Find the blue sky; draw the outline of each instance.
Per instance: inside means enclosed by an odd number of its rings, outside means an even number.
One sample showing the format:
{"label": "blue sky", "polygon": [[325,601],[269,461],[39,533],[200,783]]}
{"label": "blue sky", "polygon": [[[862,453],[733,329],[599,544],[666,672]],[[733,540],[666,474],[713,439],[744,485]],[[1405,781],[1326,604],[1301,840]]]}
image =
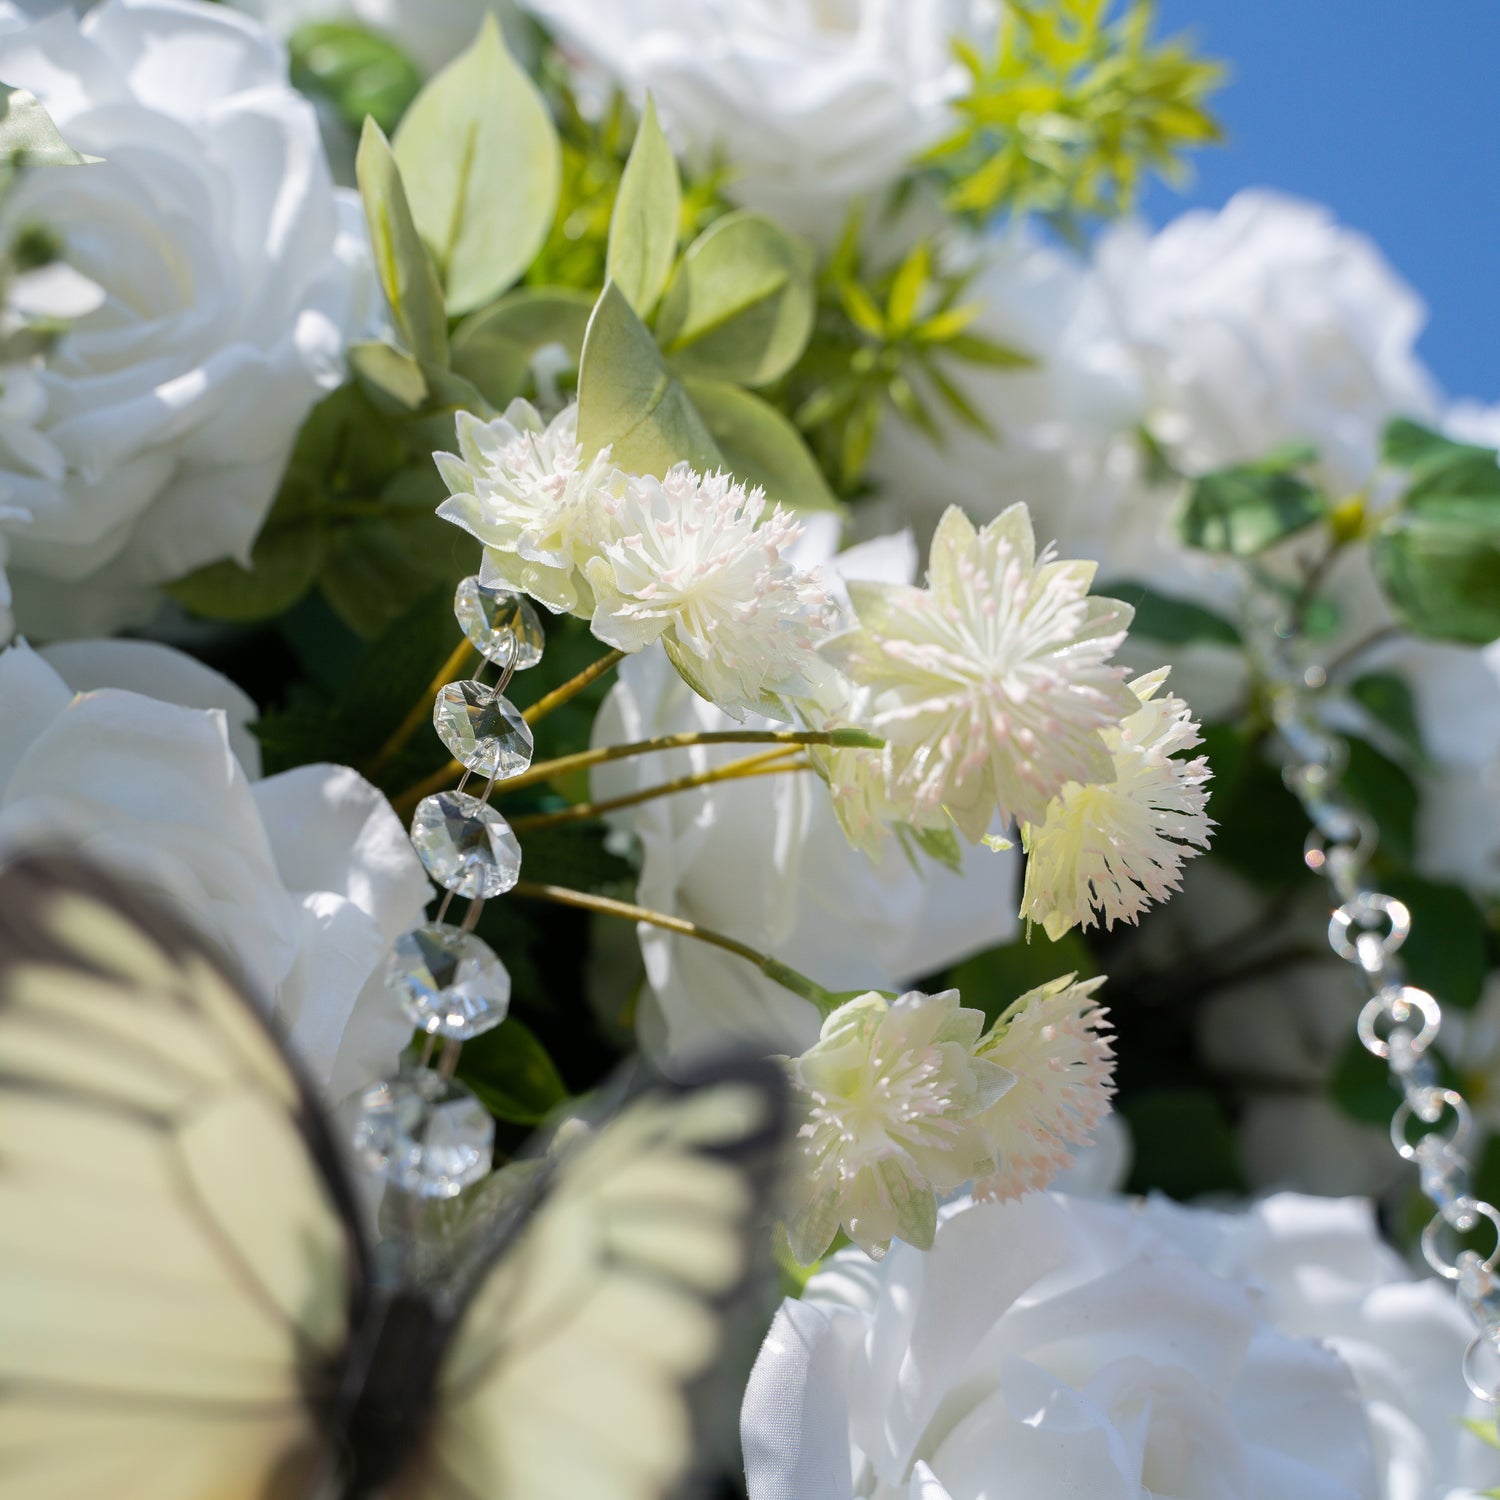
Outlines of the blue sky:
{"label": "blue sky", "polygon": [[1447,393],[1500,402],[1500,0],[1159,0],[1159,32],[1192,31],[1202,50],[1230,62],[1233,76],[1217,101],[1230,138],[1227,146],[1198,153],[1194,179],[1182,195],[1157,186],[1146,196],[1145,211],[1158,224],[1188,206],[1219,206],[1242,186],[1268,185],[1323,201],[1345,222],[1369,234],[1428,304],[1429,325],[1418,347]]}

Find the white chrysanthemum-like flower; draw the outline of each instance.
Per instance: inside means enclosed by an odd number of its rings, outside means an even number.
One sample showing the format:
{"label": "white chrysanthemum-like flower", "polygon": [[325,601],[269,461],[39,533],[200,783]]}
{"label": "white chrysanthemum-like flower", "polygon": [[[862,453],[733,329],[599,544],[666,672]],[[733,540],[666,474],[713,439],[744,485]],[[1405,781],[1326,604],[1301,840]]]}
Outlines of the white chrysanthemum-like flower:
{"label": "white chrysanthemum-like flower", "polygon": [[1054,941],[1074,925],[1136,921],[1141,911],[1179,887],[1183,861],[1207,847],[1210,823],[1205,813],[1210,772],[1205,757],[1182,761],[1173,754],[1201,743],[1186,703],[1173,696],[1155,697],[1170,670],[1162,667],[1130,684],[1142,705],[1119,726],[1103,733],[1116,769],[1112,781],[1089,784],[1070,783],[1053,799],[1041,823],[1022,828],[1028,856],[1021,915],[1040,924]]}
{"label": "white chrysanthemum-like flower", "polygon": [[435,453],[435,461],[451,493],[437,514],[463,527],[485,545],[483,581],[526,592],[556,612],[589,616],[595,606],[584,568],[598,548],[595,496],[616,478],[607,447],[586,464],[576,435],[576,403],[546,423],[528,401],[514,400],[503,415],[486,422],[461,411],[456,420],[459,454]]}
{"label": "white chrysanthemum-like flower", "polygon": [[1026,992],[1012,1003],[978,1045],[977,1056],[1007,1069],[1017,1082],[976,1120],[997,1169],[975,1182],[975,1197],[1004,1201],[1046,1187],[1073,1159],[1074,1149],[1088,1144],[1108,1108],[1113,1089],[1113,1053],[1105,1014],[1092,998],[1103,977],[1078,982],[1073,973]]}
{"label": "white chrysanthemum-like flower", "polygon": [[1139,706],[1118,668],[1106,664],[1122,640],[1133,611],[1120,601],[1088,597],[1095,565],[1038,555],[1026,506],[1017,504],[978,531],[956,506],[945,511],[932,542],[927,588],[851,582],[849,592],[860,626],[827,644],[826,653],[874,693],[869,725],[887,739],[886,770],[890,793],[914,825],[930,824],[943,808],[972,843],[985,836],[996,811],[1023,820],[1039,820],[1051,798],[1068,782],[1110,780],[1115,772],[1102,734]]}
{"label": "white chrysanthemum-like flower", "polygon": [[599,495],[599,554],[588,563],[588,576],[596,601],[591,626],[596,637],[631,653],[660,640],[675,667],[696,692],[737,718],[752,710],[784,719],[776,694],[799,690],[837,611],[818,577],[794,568],[783,555],[802,529],[779,505],[763,521],[766,499],[760,488],[748,489],[723,472],[703,476],[680,464],[663,478],[631,477],[614,493]]}
{"label": "white chrysanthemum-like flower", "polygon": [[790,1248],[799,1261],[808,1265],[824,1254],[839,1228],[878,1259],[896,1236],[920,1247],[930,1246],[936,1224],[936,1192],[954,1189],[990,1163],[983,1137],[974,1129],[974,1119],[997,1102],[1015,1081],[1005,1067],[975,1056],[984,1013],[960,1006],[957,990],[930,996],[912,991],[893,1000],[873,991],[849,1000],[826,1019],[818,1042],[790,1065],[793,1083],[807,1098],[807,1119],[799,1133],[792,1207],[787,1226]]}

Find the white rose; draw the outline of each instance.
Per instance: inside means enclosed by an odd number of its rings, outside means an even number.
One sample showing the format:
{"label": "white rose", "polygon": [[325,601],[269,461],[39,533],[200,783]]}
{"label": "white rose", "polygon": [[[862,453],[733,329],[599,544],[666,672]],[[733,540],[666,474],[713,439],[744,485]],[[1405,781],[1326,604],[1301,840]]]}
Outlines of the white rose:
{"label": "white rose", "polygon": [[0,851],[63,839],[160,893],[225,954],[256,996],[265,998],[313,1078],[336,1100],[388,1069],[411,1032],[382,983],[383,958],[394,938],[419,920],[431,890],[400,822],[380,793],[348,767],[306,766],[262,780],[247,730],[255,707],[233,684],[173,649],[142,642],[79,642],[52,647],[41,655],[20,644],[0,655]]}
{"label": "white rose", "polygon": [[1413,348],[1426,316],[1421,302],[1366,237],[1337,225],[1326,208],[1258,189],[1237,194],[1220,212],[1188,212],[1154,236],[1132,222],[1105,233],[1096,249],[1096,276],[1142,369],[1147,389],[1147,425],[1182,470],[1193,473],[1256,458],[1281,445],[1304,441],[1319,448],[1323,478],[1338,494],[1354,491],[1372,475],[1382,426],[1393,416],[1429,417],[1436,409],[1435,387]]}
{"label": "white rose", "polygon": [[1005,370],[953,361],[944,367],[996,432],[993,440],[951,417],[939,394],[929,404],[941,420],[942,442],[937,445],[914,425],[888,413],[870,455],[870,478],[919,532],[928,533],[949,504],[958,503],[977,522],[989,521],[1017,499],[1026,501],[1040,541],[1057,541],[1067,556],[1090,557],[1118,570],[1151,564],[1163,547],[1161,515],[1132,504],[1140,480],[1133,430],[1144,414],[1144,394],[1135,364],[1114,327],[1112,314],[1082,261],[1063,251],[1039,244],[1023,228],[967,245],[956,258],[976,273],[963,298],[982,307],[972,331],[1032,358],[1032,367]]}
{"label": "white rose", "polygon": [[[877,862],[851,848],[837,824],[827,788],[812,772],[721,783],[644,803],[616,816],[640,841],[643,857],[638,893],[639,904],[688,918],[767,952],[832,989],[898,989],[975,951],[1006,941],[1016,932],[1017,857],[981,849],[968,851],[961,876],[924,858],[915,866],[891,838]],[[772,982],[745,960],[694,940],[642,925],[639,937],[649,983],[642,1014],[641,1043],[657,1057],[681,1060],[744,1042],[796,1055],[818,1041],[820,1021],[815,1007]],[[592,735],[596,744],[631,741],[666,733],[780,727],[752,717],[739,726],[687,687],[657,646],[622,663],[619,682],[601,709]],[[725,745],[619,760],[593,772],[594,798],[618,796],[753,753],[755,745]],[[839,561],[849,575],[909,580],[915,561],[909,537],[854,548]],[[808,567],[832,550],[832,538],[815,525],[797,562]]]}
{"label": "white rose", "polygon": [[356,22],[393,40],[426,75],[438,71],[473,42],[487,13],[495,15],[501,22],[512,50],[526,55],[526,24],[510,0],[231,0],[235,7],[256,17],[278,36],[289,37],[303,25],[329,21]]}
{"label": "white rose", "polygon": [[154,586],[225,556],[244,561],[272,499],[297,429],[314,401],[341,380],[345,336],[367,319],[372,285],[357,202],[332,186],[312,109],[288,84],[285,53],[260,27],[224,7],[187,0],[110,0],[80,21],[64,10],[30,24],[0,17],[0,78],[35,91],[74,148],[105,158],[99,165],[28,172],[4,204],[4,223],[39,222],[62,236],[66,260],[102,287],[106,300],[67,332],[39,378],[42,400],[31,424],[60,454],[62,470],[40,463],[13,441],[0,448],[0,498],[27,519],[0,519],[7,537],[18,625],[44,636],[107,631],[150,610]]}
{"label": "white rose", "polygon": [[952,39],[962,33],[987,48],[999,6],[991,0],[618,0],[521,0],[571,50],[608,75],[639,105],[649,91],[673,140],[703,160],[719,154],[734,171],[728,190],[738,199],[805,233],[837,232],[854,198],[895,183],[910,162],[951,128],[950,102],[963,93],[966,75],[953,54]]}
{"label": "white rose", "polygon": [[750,1500],[1014,1500],[1018,1497],[1138,1500],[1165,1495],[1240,1500],[1428,1500],[1500,1479],[1500,1458],[1458,1425],[1469,1404],[1459,1367],[1471,1327],[1445,1286],[1408,1281],[1397,1258],[1378,1242],[1366,1204],[1279,1196],[1240,1216],[1156,1203],[1089,1202],[1040,1193],[999,1207],[962,1200],[944,1211],[931,1252],[897,1244],[882,1264],[843,1251],[777,1314],[748,1384],[741,1423]]}

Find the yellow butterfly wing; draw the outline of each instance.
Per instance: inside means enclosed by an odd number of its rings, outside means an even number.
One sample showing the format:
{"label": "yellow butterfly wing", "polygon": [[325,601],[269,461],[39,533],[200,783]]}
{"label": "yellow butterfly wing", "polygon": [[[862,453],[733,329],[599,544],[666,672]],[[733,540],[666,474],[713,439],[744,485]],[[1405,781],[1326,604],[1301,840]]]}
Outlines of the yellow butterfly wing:
{"label": "yellow butterfly wing", "polygon": [[779,1074],[767,1065],[740,1069],[687,1089],[659,1083],[630,1099],[614,1117],[565,1151],[540,1201],[513,1241],[482,1275],[459,1320],[439,1371],[434,1423],[428,1442],[399,1487],[400,1500],[660,1500],[678,1486],[694,1459],[692,1386],[721,1352],[727,1313],[745,1288],[757,1246],[768,1243],[768,1192],[783,1110]]}
{"label": "yellow butterfly wing", "polygon": [[329,1464],[319,1420],[333,1400],[356,1303],[364,1294],[363,1252],[324,1127],[267,1027],[203,946],[149,907],[87,869],[60,857],[30,856],[0,874],[0,1500],[305,1500]]}

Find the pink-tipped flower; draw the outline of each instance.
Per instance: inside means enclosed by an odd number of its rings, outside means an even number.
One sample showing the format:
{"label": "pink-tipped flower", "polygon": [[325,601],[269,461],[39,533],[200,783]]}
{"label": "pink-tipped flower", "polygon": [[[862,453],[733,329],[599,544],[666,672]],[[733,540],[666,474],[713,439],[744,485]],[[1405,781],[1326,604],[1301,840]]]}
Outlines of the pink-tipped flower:
{"label": "pink-tipped flower", "polygon": [[1072,973],[1023,994],[1009,1006],[978,1045],[977,1055],[1008,1070],[1015,1077],[1015,1085],[978,1117],[976,1123],[994,1160],[994,1170],[975,1181],[975,1197],[1003,1201],[1046,1187],[1072,1160],[1075,1149],[1088,1144],[1108,1108],[1113,1089],[1113,1053],[1105,1014],[1092,998],[1103,978],[1078,982]]}

